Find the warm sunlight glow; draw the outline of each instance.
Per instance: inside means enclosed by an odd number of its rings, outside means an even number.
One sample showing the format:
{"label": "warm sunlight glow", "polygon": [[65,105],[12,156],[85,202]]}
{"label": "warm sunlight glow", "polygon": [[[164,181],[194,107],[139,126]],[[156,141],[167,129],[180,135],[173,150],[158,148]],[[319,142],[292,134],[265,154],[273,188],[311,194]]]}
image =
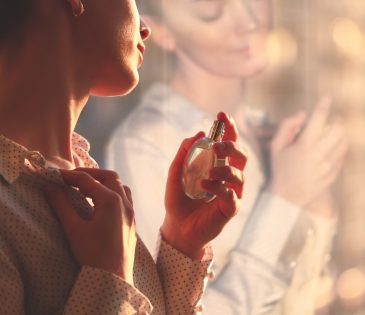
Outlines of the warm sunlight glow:
{"label": "warm sunlight glow", "polygon": [[317,288],[318,292],[317,297],[315,303],[317,311],[318,310],[322,309],[330,305],[333,301],[335,296],[333,279],[329,276],[325,276],[327,277],[323,277],[319,280]]}
{"label": "warm sunlight glow", "polygon": [[338,280],[337,285],[337,293],[344,306],[350,307],[354,307],[361,304],[365,296],[365,276],[363,271],[357,268],[353,268],[345,271],[341,274]]}
{"label": "warm sunlight glow", "polygon": [[[365,73],[361,73],[355,68],[350,68],[343,71],[340,76],[337,77],[337,91],[339,94],[341,101],[340,107],[349,107],[348,103],[353,104],[349,106],[354,106],[354,104],[363,104],[363,98],[365,82]],[[365,49],[364,54],[365,56]]]}
{"label": "warm sunlight glow", "polygon": [[358,24],[351,20],[347,18],[339,18],[334,21],[332,31],[332,38],[339,52],[346,56],[348,58],[354,61],[359,61],[364,60],[364,36]]}
{"label": "warm sunlight glow", "polygon": [[268,63],[270,67],[279,67],[286,66],[290,65],[294,63],[297,57],[298,50],[296,38],[287,30],[283,28],[277,28],[271,32],[268,36],[267,41],[267,55]]}

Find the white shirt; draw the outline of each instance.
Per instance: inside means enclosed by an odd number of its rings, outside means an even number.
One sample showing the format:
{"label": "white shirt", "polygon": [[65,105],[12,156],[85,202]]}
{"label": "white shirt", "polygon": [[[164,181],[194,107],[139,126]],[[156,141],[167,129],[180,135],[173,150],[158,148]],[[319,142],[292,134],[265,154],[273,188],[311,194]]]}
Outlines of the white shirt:
{"label": "white shirt", "polygon": [[[163,315],[168,314],[200,314],[200,300],[208,278],[212,255],[208,247],[205,258],[201,261],[194,261],[186,257],[162,240],[156,265],[142,241],[138,238],[134,268],[134,287],[115,275],[105,271],[87,266],[79,266],[72,255],[62,228],[43,195],[43,188],[46,182],[53,182],[64,186],[76,209],[81,213],[91,211],[90,206],[79,192],[64,184],[58,169],[47,167],[47,162],[39,152],[32,151],[0,135],[0,314],[13,315],[25,314],[29,315],[74,314],[116,315],[149,314]],[[85,167],[96,167],[96,163],[88,156],[89,144],[81,136],[73,134],[73,149],[83,162]]]}
{"label": "white shirt", "polygon": [[[258,158],[245,139],[241,138],[239,143],[248,150],[248,161],[245,171],[246,178],[244,195],[241,210],[237,216],[229,222],[221,234],[213,242],[215,250],[215,269],[218,276],[209,286],[204,299],[208,315],[235,314],[239,315],[254,314],[261,314],[271,309],[284,295],[293,272],[292,266],[300,252],[291,255],[291,261],[287,263],[288,257],[281,257],[293,229],[298,219],[303,213],[301,209],[277,196],[262,191],[264,183],[263,171]],[[139,233],[150,250],[154,251],[158,229],[164,217],[164,194],[168,168],[182,140],[195,134],[201,130],[208,132],[214,118],[198,109],[191,103],[162,83],[153,85],[144,96],[141,103],[119,126],[112,137],[107,150],[107,167],[117,171],[124,182],[135,191],[134,202]],[[301,244],[305,241],[308,217],[301,221]],[[323,235],[326,244],[330,242],[332,229]]]}

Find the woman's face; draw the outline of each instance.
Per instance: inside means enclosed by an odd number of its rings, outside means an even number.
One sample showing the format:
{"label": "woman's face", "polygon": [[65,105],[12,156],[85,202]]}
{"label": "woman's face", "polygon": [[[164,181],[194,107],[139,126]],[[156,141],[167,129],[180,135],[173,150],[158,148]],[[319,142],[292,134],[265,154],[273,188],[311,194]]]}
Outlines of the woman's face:
{"label": "woman's face", "polygon": [[[144,23],[140,18],[136,5],[135,0],[95,0],[90,2],[85,11],[85,23],[82,38],[86,43],[83,53],[88,56],[88,65],[91,69],[92,88],[91,93],[95,95],[120,95],[128,92],[135,87],[139,79],[138,72],[138,68],[142,63],[144,48],[143,41],[149,36],[150,32]],[[79,19],[84,18],[82,15]]]}
{"label": "woman's face", "polygon": [[175,51],[179,61],[185,69],[191,65],[198,66],[213,74],[221,76],[245,78],[259,72],[265,65],[265,37],[271,25],[271,0],[162,0],[163,18],[175,42]]}

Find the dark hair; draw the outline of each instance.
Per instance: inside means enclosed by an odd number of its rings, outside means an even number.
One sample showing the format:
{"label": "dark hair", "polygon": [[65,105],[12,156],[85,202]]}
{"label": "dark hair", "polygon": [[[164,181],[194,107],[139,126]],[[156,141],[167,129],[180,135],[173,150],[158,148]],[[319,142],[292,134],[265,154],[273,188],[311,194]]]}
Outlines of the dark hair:
{"label": "dark hair", "polygon": [[0,47],[7,41],[19,36],[24,27],[31,10],[32,6],[33,0],[0,0]]}

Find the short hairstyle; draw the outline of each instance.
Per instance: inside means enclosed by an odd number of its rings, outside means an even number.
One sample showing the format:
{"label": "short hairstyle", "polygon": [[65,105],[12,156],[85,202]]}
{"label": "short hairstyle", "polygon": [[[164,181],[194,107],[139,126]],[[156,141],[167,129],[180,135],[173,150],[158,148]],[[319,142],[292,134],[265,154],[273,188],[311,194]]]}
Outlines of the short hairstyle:
{"label": "short hairstyle", "polygon": [[6,42],[18,37],[21,33],[25,25],[30,13],[33,4],[33,0],[0,0],[0,47]]}

